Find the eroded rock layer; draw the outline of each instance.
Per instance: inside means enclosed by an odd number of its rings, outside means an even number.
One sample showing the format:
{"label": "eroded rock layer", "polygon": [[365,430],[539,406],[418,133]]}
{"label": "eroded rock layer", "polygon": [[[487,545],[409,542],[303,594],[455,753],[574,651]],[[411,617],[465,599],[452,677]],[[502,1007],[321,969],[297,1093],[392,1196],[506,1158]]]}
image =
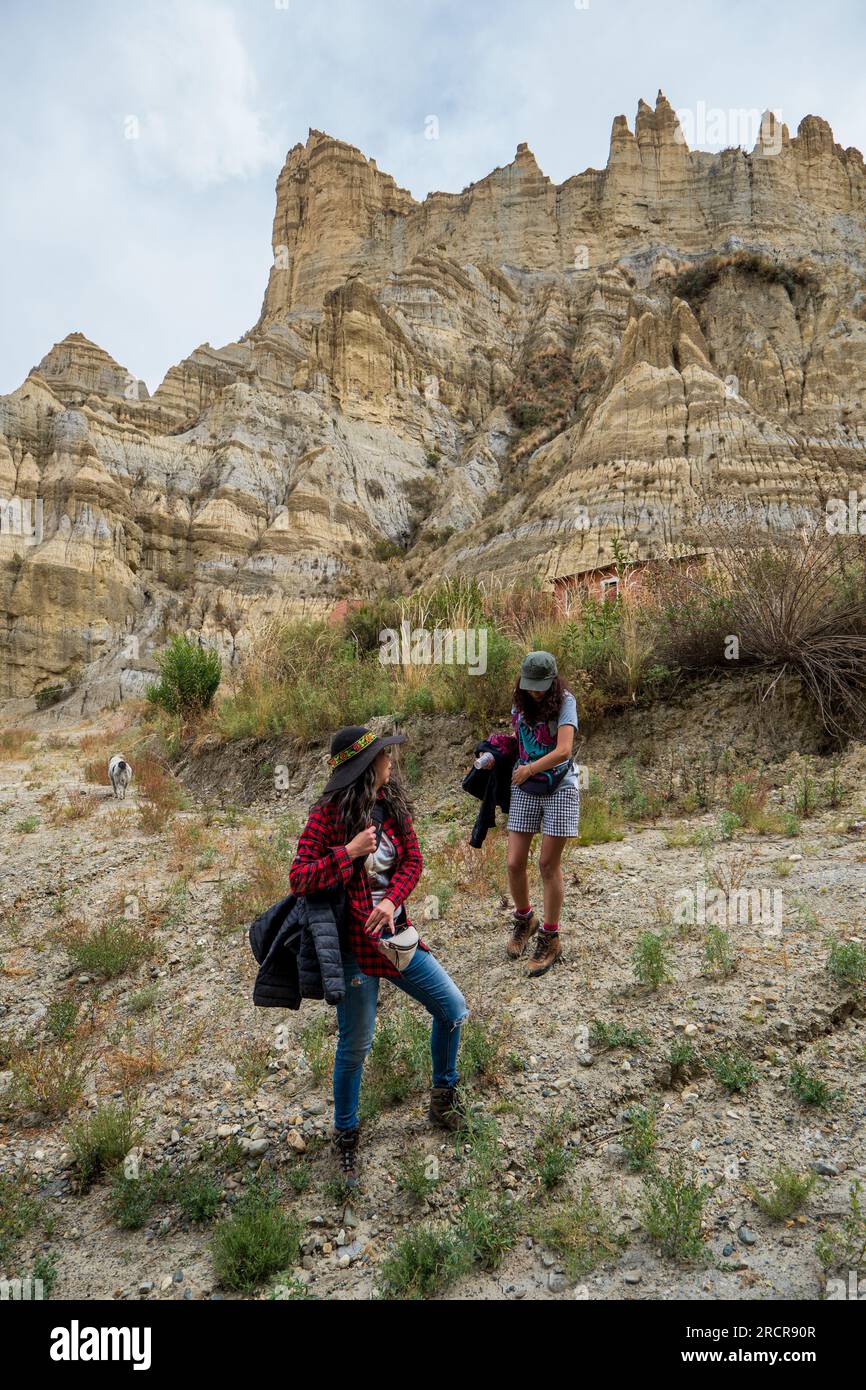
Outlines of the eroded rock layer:
{"label": "eroded rock layer", "polygon": [[259,619],[280,612],[329,610],[338,598],[372,592],[396,565],[401,588],[439,572],[511,577],[530,569],[549,580],[609,561],[616,538],[636,557],[669,551],[714,499],[748,500],[774,525],[792,524],[826,498],[866,488],[866,173],[860,152],[837,145],[825,121],[808,115],[794,137],[768,117],[754,151],[690,152],[668,101],[660,93],[654,109],[641,101],[633,133],[622,115],[614,119],[608,165],[553,185],[522,144],[512,163],[457,194],[433,193],[420,203],[354,148],[316,131],[290,151],[277,183],[272,266],[259,321],[241,342],[216,349],[204,343],[170,371],[154,393],[78,331],[56,344],[18,390],[0,399],[0,497],[7,501],[0,530],[0,697],[21,697],[88,672],[103,693],[137,688],[134,676],[169,627],[198,631],[233,657]]}

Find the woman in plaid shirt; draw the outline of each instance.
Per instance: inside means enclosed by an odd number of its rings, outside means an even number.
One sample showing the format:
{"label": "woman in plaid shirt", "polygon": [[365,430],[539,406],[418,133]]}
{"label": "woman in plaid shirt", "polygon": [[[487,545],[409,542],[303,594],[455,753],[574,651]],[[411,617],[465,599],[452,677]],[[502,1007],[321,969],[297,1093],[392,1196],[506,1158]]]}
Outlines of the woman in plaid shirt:
{"label": "woman in plaid shirt", "polygon": [[[391,779],[391,746],[405,741],[403,734],[380,738],[362,726],[341,729],[332,739],[329,763],[333,771],[302,832],[290,873],[290,887],[297,894],[345,887],[349,909],[340,935],[345,977],[345,998],[337,1005],[338,1037],[334,1069],[334,1143],[347,1184],[357,1183],[358,1107],[363,1065],[372,1043],[380,978],[384,977],[427,1008],[433,1019],[431,1032],[432,1088],[428,1118],[449,1129],[459,1129],[466,1120],[457,1092],[456,1062],[462,1023],[467,1014],[465,999],[423,941],[401,972],[379,948],[378,939],[411,926],[403,905],[420,879],[423,863],[406,796],[398,781]],[[379,844],[372,821],[375,803],[380,803],[383,815]]]}

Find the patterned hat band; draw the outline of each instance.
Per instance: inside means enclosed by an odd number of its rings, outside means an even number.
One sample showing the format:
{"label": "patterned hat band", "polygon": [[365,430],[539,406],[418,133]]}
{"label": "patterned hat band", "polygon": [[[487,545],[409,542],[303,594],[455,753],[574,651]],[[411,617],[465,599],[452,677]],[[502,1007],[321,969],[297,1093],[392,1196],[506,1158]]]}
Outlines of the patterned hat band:
{"label": "patterned hat band", "polygon": [[373,731],[368,731],[353,743],[342,750],[337,754],[327,759],[328,765],[334,769],[363,750],[379,736]]}

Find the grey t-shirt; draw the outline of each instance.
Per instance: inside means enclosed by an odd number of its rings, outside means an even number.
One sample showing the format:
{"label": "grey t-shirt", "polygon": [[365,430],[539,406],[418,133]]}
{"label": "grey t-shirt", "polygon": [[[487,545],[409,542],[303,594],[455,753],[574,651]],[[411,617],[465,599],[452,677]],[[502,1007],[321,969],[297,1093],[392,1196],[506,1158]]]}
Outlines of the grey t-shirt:
{"label": "grey t-shirt", "polygon": [[[557,720],[541,721],[533,726],[513,708],[512,715],[516,720],[516,729],[519,741],[519,761],[523,763],[535,761],[551,752],[557,742],[558,730],[562,725],[572,725],[577,731],[578,723],[576,699],[570,691],[564,690]],[[572,762],[568,760],[556,766],[552,771],[557,772],[569,765],[569,770],[559,786],[579,787],[579,783]]]}

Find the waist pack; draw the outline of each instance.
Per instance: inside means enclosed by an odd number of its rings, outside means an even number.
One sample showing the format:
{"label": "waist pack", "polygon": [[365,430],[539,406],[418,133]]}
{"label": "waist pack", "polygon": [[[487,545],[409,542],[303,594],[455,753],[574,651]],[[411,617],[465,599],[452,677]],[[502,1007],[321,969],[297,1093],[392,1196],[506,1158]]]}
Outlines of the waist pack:
{"label": "waist pack", "polygon": [[557,789],[573,766],[570,759],[563,768],[557,770],[553,769],[534,774],[519,785],[520,789],[532,795],[546,795]]}

